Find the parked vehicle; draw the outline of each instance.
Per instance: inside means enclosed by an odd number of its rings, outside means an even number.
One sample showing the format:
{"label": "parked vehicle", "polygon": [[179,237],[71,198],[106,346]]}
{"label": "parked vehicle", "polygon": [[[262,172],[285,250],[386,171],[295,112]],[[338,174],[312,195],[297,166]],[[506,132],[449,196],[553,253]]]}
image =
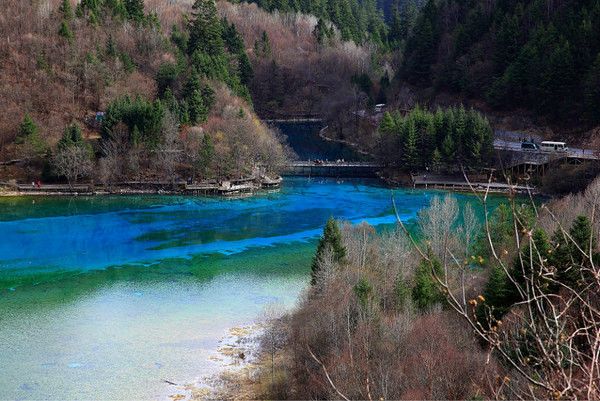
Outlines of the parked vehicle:
{"label": "parked vehicle", "polygon": [[568,147],[567,147],[565,142],[546,141],[542,141],[540,147],[541,150],[547,152],[566,152],[568,151]]}
{"label": "parked vehicle", "polygon": [[535,142],[529,141],[523,141],[521,144],[521,149],[527,151],[535,151],[540,149],[539,144],[538,146]]}

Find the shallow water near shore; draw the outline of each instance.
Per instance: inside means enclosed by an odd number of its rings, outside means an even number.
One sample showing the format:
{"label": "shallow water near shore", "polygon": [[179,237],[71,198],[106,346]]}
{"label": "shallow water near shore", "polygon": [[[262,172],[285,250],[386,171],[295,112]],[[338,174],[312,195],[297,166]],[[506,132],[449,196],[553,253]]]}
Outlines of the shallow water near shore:
{"label": "shallow water near shore", "polygon": [[[200,376],[216,373],[223,367],[214,359],[219,341],[231,327],[250,324],[260,318],[266,306],[273,303],[291,309],[309,281],[309,267],[316,241],[327,218],[332,216],[353,222],[367,221],[381,228],[394,224],[390,191],[377,181],[288,178],[280,192],[262,194],[251,198],[226,200],[211,198],[154,196],[85,198],[0,198],[0,399],[163,399],[171,389],[164,381],[194,382]],[[408,222],[440,192],[395,190],[395,198],[401,217]],[[455,195],[461,204],[477,201],[471,195]]]}

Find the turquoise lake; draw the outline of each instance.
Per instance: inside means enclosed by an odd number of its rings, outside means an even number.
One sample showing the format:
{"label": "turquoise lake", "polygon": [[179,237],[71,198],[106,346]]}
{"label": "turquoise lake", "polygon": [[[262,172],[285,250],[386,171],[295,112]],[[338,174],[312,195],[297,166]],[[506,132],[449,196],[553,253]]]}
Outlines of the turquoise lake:
{"label": "turquoise lake", "polygon": [[[393,227],[392,192],[375,180],[287,178],[279,191],[241,199],[166,196],[92,197],[55,198],[49,197],[0,198],[0,400],[163,399],[176,392],[164,380],[190,384],[224,370],[223,363],[217,360],[219,343],[231,328],[249,325],[262,318],[267,308],[292,309],[309,283],[310,264],[318,238],[327,219],[331,216],[355,223],[366,221],[380,229]],[[337,144],[320,140],[316,124],[280,125],[300,159],[355,159],[357,154]],[[408,223],[440,192],[403,189],[393,191],[400,217]],[[461,204],[478,202],[475,196],[455,195]]]}
{"label": "turquoise lake", "polygon": [[[184,383],[218,371],[220,365],[213,360],[220,339],[233,327],[250,324],[262,315],[267,305],[275,304],[291,309],[309,282],[309,268],[316,241],[327,218],[331,216],[353,222],[365,221],[381,227],[392,224],[391,191],[376,181],[293,178],[287,178],[279,191],[242,199],[155,196],[68,198],[0,198],[0,399],[163,399],[170,389],[163,379]],[[394,190],[399,213],[408,222],[439,192]],[[472,195],[456,195],[461,203],[477,201]]]}

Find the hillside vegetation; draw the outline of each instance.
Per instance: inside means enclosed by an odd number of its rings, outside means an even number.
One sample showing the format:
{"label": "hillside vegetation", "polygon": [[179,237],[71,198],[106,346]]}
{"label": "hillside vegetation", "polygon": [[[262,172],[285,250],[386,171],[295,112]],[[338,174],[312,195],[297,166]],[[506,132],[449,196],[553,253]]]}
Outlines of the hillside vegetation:
{"label": "hillside vegetation", "polygon": [[429,208],[422,210],[409,232],[401,223],[394,229],[378,232],[366,223],[354,225],[329,220],[319,242],[313,262],[311,284],[297,309],[275,321],[263,336],[261,369],[246,381],[256,398],[287,399],[596,399],[600,394],[598,311],[600,301],[599,248],[596,235],[599,225],[595,217],[600,181],[596,180],[584,193],[551,202],[541,207],[522,199],[508,199],[493,211],[488,199],[480,199],[487,216],[482,219],[470,204],[461,207],[453,196],[433,197]]}
{"label": "hillside vegetation", "polygon": [[[249,173],[258,164],[265,164],[275,170],[287,152],[273,132],[261,123],[254,113],[247,85],[252,75],[252,68],[237,29],[221,19],[213,1],[179,2],[167,5],[157,2],[109,0],[101,1],[11,1],[0,17],[0,104],[3,110],[0,120],[0,156],[3,160],[22,159],[20,165],[2,167],[2,178],[61,180],[75,181],[83,177],[107,183],[130,178],[176,179],[233,177]],[[70,169],[58,168],[66,163],[72,165]]]}
{"label": "hillside vegetation", "polygon": [[485,1],[431,0],[423,7],[405,49],[402,67],[398,77],[421,87],[433,87],[435,92],[446,90],[483,100],[496,109],[509,110],[524,108],[546,118],[552,123],[564,126],[596,125],[600,119],[600,2],[594,0],[564,1],[539,0],[526,2],[514,0]]}

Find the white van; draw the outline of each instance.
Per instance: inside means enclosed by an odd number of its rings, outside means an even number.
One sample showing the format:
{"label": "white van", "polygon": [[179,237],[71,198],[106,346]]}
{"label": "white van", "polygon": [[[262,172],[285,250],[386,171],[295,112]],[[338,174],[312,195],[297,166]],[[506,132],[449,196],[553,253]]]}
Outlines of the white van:
{"label": "white van", "polygon": [[567,147],[565,142],[546,141],[542,141],[540,145],[540,150],[547,152],[566,152],[568,151],[568,147]]}

